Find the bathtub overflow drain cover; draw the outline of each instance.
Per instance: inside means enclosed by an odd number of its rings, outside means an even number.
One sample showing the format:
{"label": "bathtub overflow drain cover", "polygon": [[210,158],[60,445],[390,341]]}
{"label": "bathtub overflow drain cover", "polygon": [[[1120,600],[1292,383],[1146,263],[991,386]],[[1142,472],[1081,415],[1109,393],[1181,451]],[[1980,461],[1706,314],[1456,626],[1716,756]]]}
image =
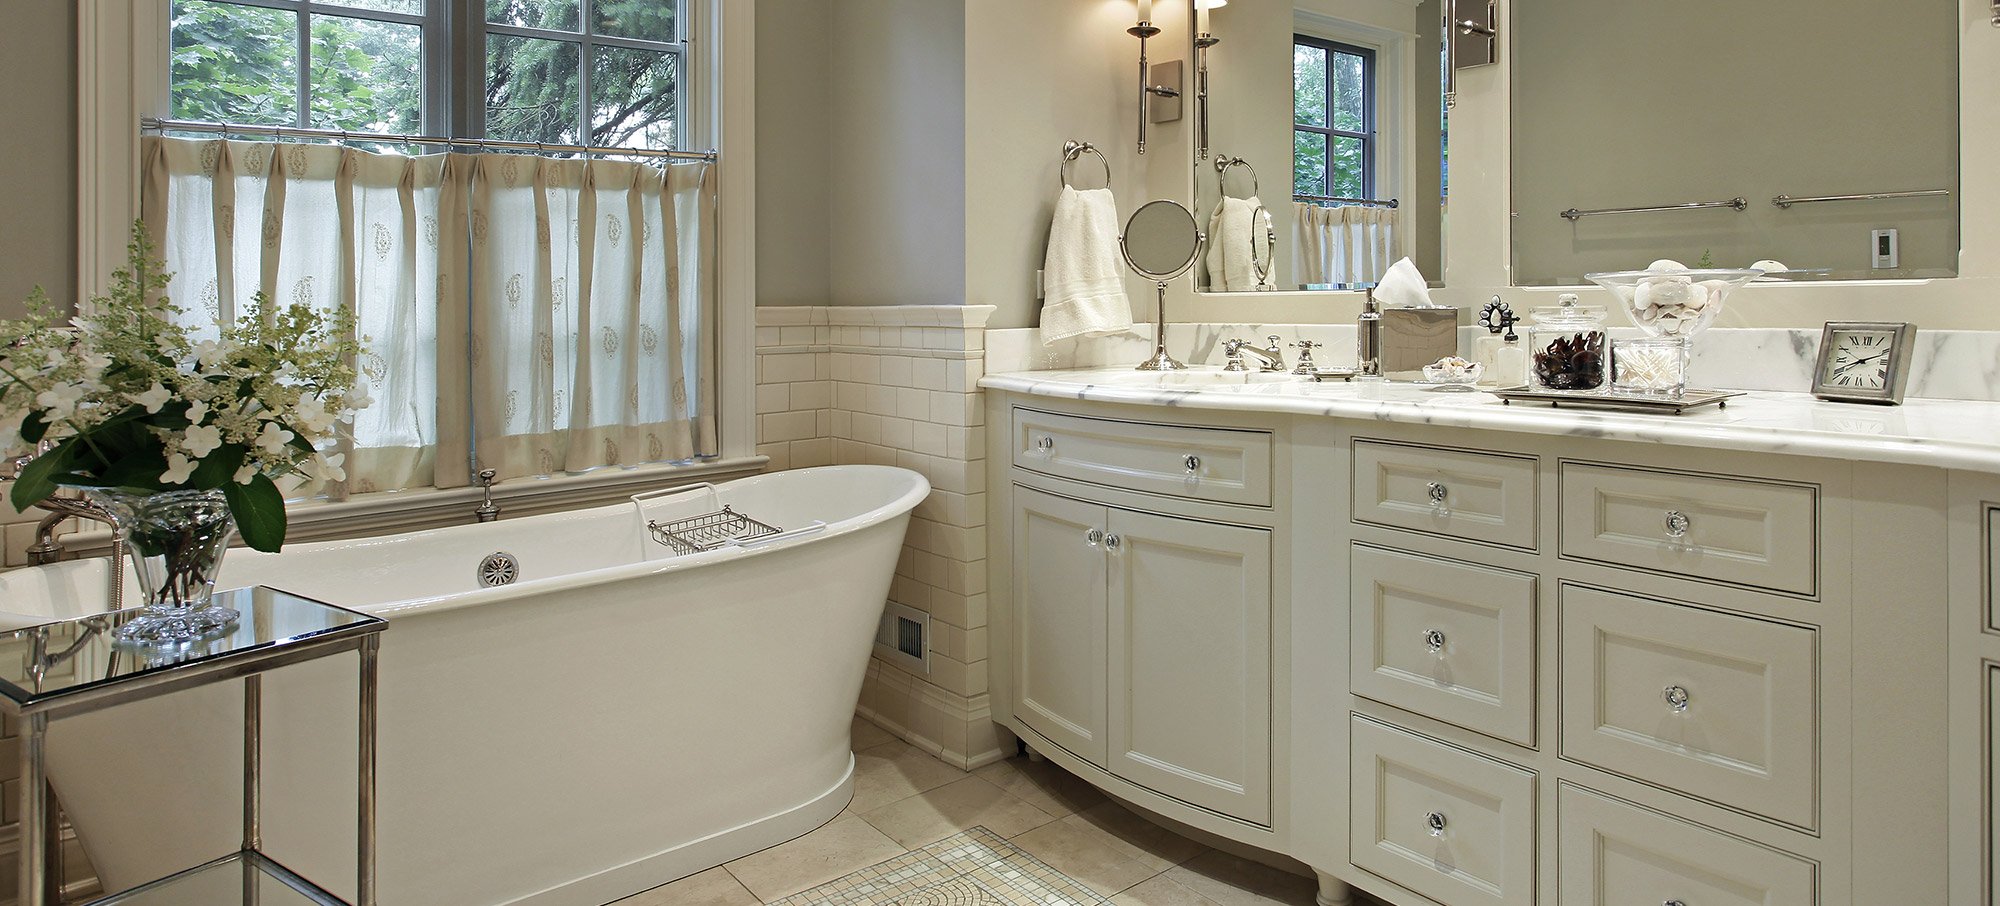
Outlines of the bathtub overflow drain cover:
{"label": "bathtub overflow drain cover", "polygon": [[518,559],[508,552],[500,551],[487,555],[480,563],[477,572],[478,581],[482,587],[494,587],[512,584],[519,576]]}

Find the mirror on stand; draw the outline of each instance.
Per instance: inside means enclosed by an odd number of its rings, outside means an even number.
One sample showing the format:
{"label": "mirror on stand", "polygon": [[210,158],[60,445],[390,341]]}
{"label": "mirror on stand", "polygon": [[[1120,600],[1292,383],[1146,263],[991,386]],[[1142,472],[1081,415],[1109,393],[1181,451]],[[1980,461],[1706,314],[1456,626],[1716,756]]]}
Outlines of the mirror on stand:
{"label": "mirror on stand", "polygon": [[1137,366],[1140,371],[1177,371],[1187,367],[1168,353],[1165,344],[1165,302],[1168,283],[1191,269],[1199,258],[1206,238],[1191,212],[1185,206],[1170,200],[1156,200],[1141,206],[1128,221],[1120,245],[1128,265],[1136,272],[1156,282],[1157,293],[1154,336],[1156,349],[1151,357]]}

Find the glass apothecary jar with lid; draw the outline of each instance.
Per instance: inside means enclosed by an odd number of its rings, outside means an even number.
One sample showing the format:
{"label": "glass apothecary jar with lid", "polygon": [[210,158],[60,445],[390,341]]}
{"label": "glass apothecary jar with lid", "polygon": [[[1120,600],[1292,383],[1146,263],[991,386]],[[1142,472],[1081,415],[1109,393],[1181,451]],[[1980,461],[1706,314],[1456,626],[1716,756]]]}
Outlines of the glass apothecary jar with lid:
{"label": "glass apothecary jar with lid", "polygon": [[1613,344],[1612,388],[1615,393],[1678,399],[1684,395],[1691,347],[1686,337],[1641,337],[1615,340]]}
{"label": "glass apothecary jar with lid", "polygon": [[1604,307],[1579,304],[1579,297],[1573,294],[1563,294],[1558,305],[1537,308],[1531,311],[1528,329],[1529,383],[1531,389],[1563,391],[1600,391],[1606,386],[1611,374],[1611,352],[1605,327],[1607,312]]}

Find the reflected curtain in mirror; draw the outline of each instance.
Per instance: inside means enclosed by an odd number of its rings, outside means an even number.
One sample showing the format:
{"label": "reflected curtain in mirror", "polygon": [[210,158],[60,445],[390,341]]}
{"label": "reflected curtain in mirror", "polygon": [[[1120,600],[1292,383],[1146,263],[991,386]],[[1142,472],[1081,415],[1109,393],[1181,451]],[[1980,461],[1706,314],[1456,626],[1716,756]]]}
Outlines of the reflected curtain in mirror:
{"label": "reflected curtain in mirror", "polygon": [[1357,205],[1327,206],[1299,203],[1294,205],[1296,263],[1295,272],[1305,286],[1375,284],[1401,256],[1397,227],[1398,211],[1391,208]]}
{"label": "reflected curtain in mirror", "polygon": [[715,187],[712,168],[696,163],[668,167],[497,154],[381,155],[344,146],[146,138],[142,216],[174,275],[168,291],[192,328],[213,337],[217,323],[246,314],[260,290],[276,303],[348,308],[369,343],[357,369],[369,380],[376,403],[358,417],[346,444],[348,480],[327,496],[425,486],[464,487],[474,467],[495,468],[502,478],[697,458],[717,450],[713,379]]}

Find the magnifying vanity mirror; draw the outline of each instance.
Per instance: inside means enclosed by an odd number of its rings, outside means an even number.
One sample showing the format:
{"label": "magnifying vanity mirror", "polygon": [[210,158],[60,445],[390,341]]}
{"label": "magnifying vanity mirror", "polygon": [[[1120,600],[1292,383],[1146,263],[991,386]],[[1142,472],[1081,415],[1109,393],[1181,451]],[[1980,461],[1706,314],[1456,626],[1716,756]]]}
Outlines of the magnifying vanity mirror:
{"label": "magnifying vanity mirror", "polygon": [[1775,261],[1785,268],[1765,279],[1828,280],[1950,277],[1956,274],[1960,241],[1959,4],[1953,0],[1678,0],[1672,3],[1605,2],[1601,0],[1515,0],[1511,28],[1513,274],[1516,285],[1581,285],[1585,273],[1633,269],[1662,258],[1697,267],[1744,268]]}
{"label": "magnifying vanity mirror", "polygon": [[1348,290],[1376,284],[1395,261],[1407,256],[1433,278],[1441,274],[1446,135],[1440,61],[1443,12],[1439,0],[1193,0],[1198,84],[1207,96],[1197,99],[1193,205],[1211,240],[1194,282],[1200,292]]}
{"label": "magnifying vanity mirror", "polygon": [[1186,367],[1167,352],[1165,344],[1165,302],[1168,283],[1189,271],[1198,259],[1206,238],[1192,212],[1179,203],[1169,200],[1156,200],[1139,207],[1128,221],[1121,242],[1121,249],[1128,264],[1134,271],[1154,281],[1157,288],[1155,331],[1156,348],[1152,357],[1136,367],[1143,371],[1180,371]]}

